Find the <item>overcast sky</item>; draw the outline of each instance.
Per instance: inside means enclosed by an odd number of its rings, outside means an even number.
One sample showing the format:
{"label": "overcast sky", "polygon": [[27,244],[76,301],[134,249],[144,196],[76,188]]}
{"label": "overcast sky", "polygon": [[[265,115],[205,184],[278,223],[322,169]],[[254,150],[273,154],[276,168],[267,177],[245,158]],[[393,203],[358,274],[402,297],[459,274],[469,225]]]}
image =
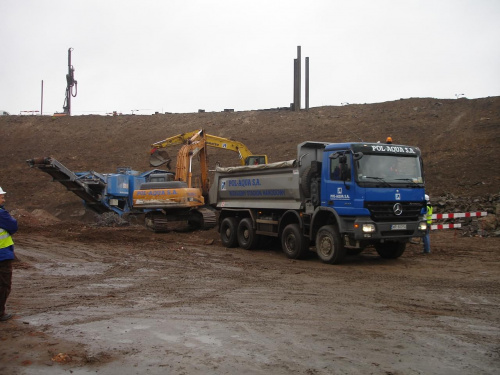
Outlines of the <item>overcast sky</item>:
{"label": "overcast sky", "polygon": [[216,111],[231,108],[238,111],[289,106],[293,99],[293,61],[297,54],[297,46],[301,46],[303,59],[310,58],[310,107],[348,103],[375,103],[413,97],[455,98],[459,95],[474,98],[500,95],[500,0],[132,0],[0,0],[0,108],[14,114],[41,109],[41,86],[44,81],[44,115],[61,112],[64,103],[68,65],[68,48],[73,47],[72,60],[78,85],[78,95],[72,99],[72,114],[136,113]]}

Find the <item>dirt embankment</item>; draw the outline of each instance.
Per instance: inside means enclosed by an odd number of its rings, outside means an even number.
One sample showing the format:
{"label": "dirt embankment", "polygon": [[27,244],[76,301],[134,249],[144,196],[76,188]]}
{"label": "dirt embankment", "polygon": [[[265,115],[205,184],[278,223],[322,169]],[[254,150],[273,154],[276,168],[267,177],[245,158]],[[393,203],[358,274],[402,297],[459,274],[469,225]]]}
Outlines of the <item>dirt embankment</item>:
{"label": "dirt embankment", "polygon": [[[296,158],[296,144],[307,140],[339,142],[348,141],[384,141],[389,134],[397,143],[419,146],[422,151],[425,164],[426,188],[431,196],[452,194],[473,197],[499,193],[500,179],[500,96],[473,100],[408,99],[385,103],[312,108],[308,111],[295,112],[274,110],[264,111],[180,114],[167,114],[148,116],[119,116],[113,117],[91,116],[61,117],[57,118],[33,116],[0,116],[0,134],[3,154],[7,161],[1,164],[1,185],[9,194],[9,207],[31,210],[42,208],[59,217],[66,218],[73,214],[78,215],[81,208],[78,198],[56,183],[51,183],[50,177],[36,170],[30,170],[24,161],[33,157],[52,156],[74,171],[92,170],[105,173],[115,172],[118,166],[129,166],[141,172],[152,168],[148,165],[150,144],[167,137],[203,127],[211,134],[242,141],[255,153],[267,153],[272,162]],[[209,153],[211,167],[218,161],[227,166],[238,164],[237,155],[231,152],[210,148]]]}

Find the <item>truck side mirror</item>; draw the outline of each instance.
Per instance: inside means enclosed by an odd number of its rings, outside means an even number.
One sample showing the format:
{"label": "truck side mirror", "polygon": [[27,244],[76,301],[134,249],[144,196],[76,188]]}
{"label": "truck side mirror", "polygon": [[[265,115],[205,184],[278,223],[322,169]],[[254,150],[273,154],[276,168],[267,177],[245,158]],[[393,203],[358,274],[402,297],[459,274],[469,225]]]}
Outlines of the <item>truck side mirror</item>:
{"label": "truck side mirror", "polygon": [[354,153],[353,155],[353,159],[356,161],[362,158],[363,157],[363,153],[361,152],[357,152],[359,153]]}

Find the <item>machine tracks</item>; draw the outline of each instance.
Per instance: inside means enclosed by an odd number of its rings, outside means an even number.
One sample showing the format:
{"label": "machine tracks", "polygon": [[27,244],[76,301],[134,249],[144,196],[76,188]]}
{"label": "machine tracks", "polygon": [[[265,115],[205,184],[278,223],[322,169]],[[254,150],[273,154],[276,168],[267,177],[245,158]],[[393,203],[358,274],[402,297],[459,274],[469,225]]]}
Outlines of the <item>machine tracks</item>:
{"label": "machine tracks", "polygon": [[163,212],[158,211],[147,213],[145,220],[145,224],[147,228],[157,233],[164,233],[172,231],[182,232],[199,229],[206,230],[216,227],[216,213],[210,208],[203,207],[201,208],[195,208],[185,212],[179,212],[174,215],[171,214],[167,215]]}

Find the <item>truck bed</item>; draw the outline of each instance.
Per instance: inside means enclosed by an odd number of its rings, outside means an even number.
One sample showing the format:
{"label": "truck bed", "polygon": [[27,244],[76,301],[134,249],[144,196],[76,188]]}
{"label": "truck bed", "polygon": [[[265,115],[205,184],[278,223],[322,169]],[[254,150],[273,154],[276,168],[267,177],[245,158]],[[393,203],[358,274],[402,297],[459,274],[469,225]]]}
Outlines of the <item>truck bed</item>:
{"label": "truck bed", "polygon": [[299,209],[302,203],[300,193],[300,176],[299,169],[295,160],[290,160],[262,165],[216,168],[214,182],[210,190],[209,197],[211,204],[218,208],[249,208],[272,209]]}

